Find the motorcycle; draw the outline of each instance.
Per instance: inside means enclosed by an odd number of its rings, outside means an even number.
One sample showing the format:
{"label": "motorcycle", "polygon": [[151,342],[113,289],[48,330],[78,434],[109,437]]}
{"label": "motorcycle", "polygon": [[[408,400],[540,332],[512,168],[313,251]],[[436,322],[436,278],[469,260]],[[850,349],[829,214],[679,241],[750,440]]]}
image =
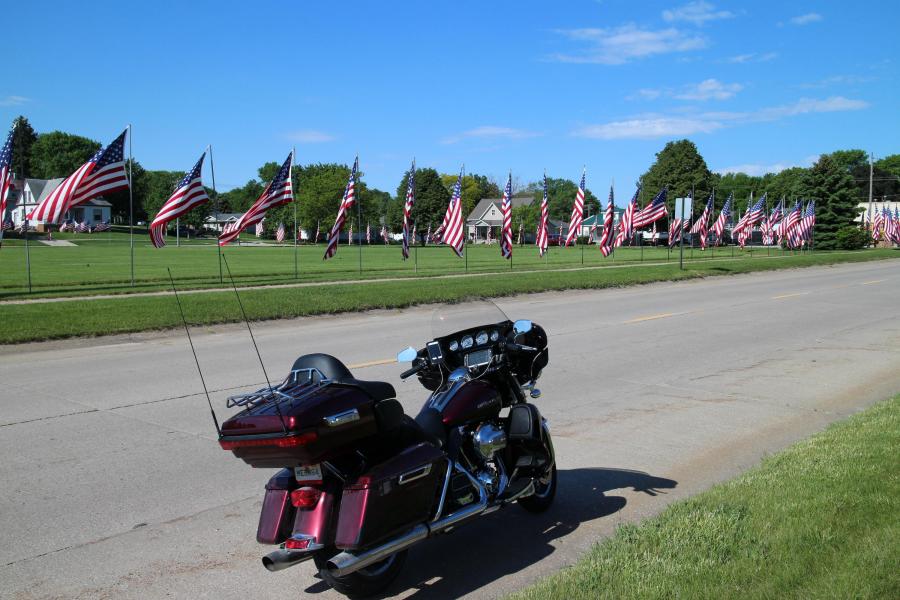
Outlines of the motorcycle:
{"label": "motorcycle", "polygon": [[351,598],[377,594],[399,575],[409,547],[515,502],[531,513],[550,508],[556,492],[557,472],[549,425],[529,399],[541,396],[535,384],[548,362],[547,336],[541,327],[527,320],[512,321],[493,303],[483,302],[439,309],[432,320],[433,338],[421,349],[408,348],[398,354],[398,361],[412,363],[400,376],[403,380],[415,375],[430,394],[415,419],[405,414],[390,383],[358,380],[342,362],[326,353],[300,356],[281,385],[230,397],[226,405],[241,409],[221,425],[219,445],[254,467],[280,469],[267,483],[257,531],[257,542],[280,546],[261,560],[269,571],[278,571],[311,559],[326,583]]}

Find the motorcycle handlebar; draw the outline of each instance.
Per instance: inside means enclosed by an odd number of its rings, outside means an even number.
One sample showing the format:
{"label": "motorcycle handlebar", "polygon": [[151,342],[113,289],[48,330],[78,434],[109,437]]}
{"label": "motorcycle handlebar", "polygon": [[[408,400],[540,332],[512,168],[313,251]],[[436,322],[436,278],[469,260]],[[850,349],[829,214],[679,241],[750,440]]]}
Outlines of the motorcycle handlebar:
{"label": "motorcycle handlebar", "polygon": [[513,342],[507,342],[506,345],[507,350],[510,350],[514,352],[523,351],[530,351],[532,352],[537,351],[537,348],[525,345],[518,344]]}
{"label": "motorcycle handlebar", "polygon": [[426,363],[423,361],[415,364],[409,369],[401,373],[400,376],[401,379],[405,379],[415,374],[421,370],[426,366]]}

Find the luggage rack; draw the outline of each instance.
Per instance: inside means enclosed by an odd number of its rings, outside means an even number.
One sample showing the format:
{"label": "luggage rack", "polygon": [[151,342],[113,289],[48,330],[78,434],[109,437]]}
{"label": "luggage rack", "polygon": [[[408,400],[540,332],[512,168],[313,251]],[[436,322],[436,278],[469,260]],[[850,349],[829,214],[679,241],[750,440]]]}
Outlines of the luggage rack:
{"label": "luggage rack", "polygon": [[293,370],[279,386],[262,388],[257,391],[229,396],[226,401],[226,408],[241,407],[248,410],[270,401],[277,403],[281,401],[287,401],[291,403],[298,402],[308,397],[320,389],[332,383],[318,368],[302,368]]}

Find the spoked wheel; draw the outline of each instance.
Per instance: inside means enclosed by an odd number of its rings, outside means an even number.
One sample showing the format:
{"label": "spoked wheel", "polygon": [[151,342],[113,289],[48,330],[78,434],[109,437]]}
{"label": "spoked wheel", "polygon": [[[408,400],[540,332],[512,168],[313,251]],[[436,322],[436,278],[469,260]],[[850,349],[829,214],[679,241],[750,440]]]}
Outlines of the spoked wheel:
{"label": "spoked wheel", "polygon": [[536,480],[535,485],[535,493],[527,497],[518,500],[518,504],[530,512],[537,513],[546,511],[552,504],[555,497],[557,485],[557,470],[555,462],[551,469],[543,478]]}
{"label": "spoked wheel", "polygon": [[327,560],[321,552],[314,556],[314,562],[324,580],[335,590],[351,598],[361,598],[374,595],[382,591],[389,586],[398,575],[404,564],[407,556],[407,550],[402,550],[378,562],[343,577],[336,577],[330,574],[327,569]]}

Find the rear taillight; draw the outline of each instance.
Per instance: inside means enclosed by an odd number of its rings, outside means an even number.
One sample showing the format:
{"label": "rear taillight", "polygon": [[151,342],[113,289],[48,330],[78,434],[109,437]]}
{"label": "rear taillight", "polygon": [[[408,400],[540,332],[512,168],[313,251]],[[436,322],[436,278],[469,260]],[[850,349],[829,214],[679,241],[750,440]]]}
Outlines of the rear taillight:
{"label": "rear taillight", "polygon": [[304,538],[298,539],[293,538],[289,538],[285,541],[284,548],[288,550],[307,550],[312,539],[308,538]]}
{"label": "rear taillight", "polygon": [[315,507],[322,493],[320,490],[310,487],[301,487],[291,492],[291,502],[294,507],[302,509],[310,509]]}
{"label": "rear taillight", "polygon": [[309,432],[290,436],[268,438],[219,440],[220,446],[225,450],[232,450],[236,448],[268,446],[273,446],[283,448],[290,448],[305,445],[314,442],[317,438],[317,432]]}

